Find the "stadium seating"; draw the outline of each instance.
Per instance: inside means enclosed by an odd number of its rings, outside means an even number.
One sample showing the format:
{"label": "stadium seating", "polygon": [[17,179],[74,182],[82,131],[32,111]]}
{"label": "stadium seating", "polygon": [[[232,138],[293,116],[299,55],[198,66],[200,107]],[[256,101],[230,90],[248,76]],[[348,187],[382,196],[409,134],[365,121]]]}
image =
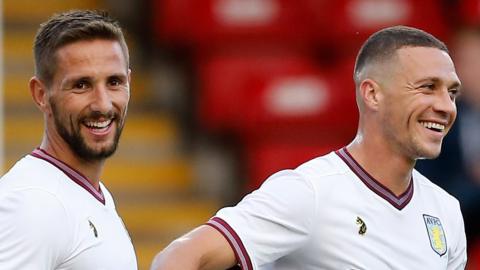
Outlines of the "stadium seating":
{"label": "stadium seating", "polygon": [[464,24],[473,25],[479,25],[480,23],[480,1],[478,0],[459,0],[458,2],[458,6],[459,10],[458,11],[459,15],[458,18],[460,19],[460,23]]}
{"label": "stadium seating", "polygon": [[308,0],[311,9],[317,13],[316,18],[317,39],[320,44],[330,46],[333,44],[347,49],[352,46],[356,48],[371,34],[381,28],[394,25],[408,25],[423,29],[441,38],[445,38],[448,30],[444,17],[441,1],[435,0],[424,0],[420,1],[410,0],[346,0],[326,1]]}
{"label": "stadium seating", "polygon": [[199,116],[201,122],[206,129],[234,134],[240,137],[244,147],[244,154],[247,178],[244,191],[250,191],[259,186],[267,176],[280,169],[296,167],[302,162],[347,144],[354,137],[358,117],[355,102],[352,76],[353,60],[326,69],[321,67],[312,56],[295,54],[258,52],[249,54],[241,53],[210,56],[197,63],[200,76]]}
{"label": "stadium seating", "polygon": [[305,1],[275,0],[207,0],[203,1],[189,0],[159,0],[154,2],[154,9],[157,10],[154,23],[158,36],[165,40],[184,42],[195,46],[206,47],[221,45],[247,43],[251,42],[256,43],[297,44],[308,44],[313,42],[314,30],[313,16],[305,16],[309,13]]}
{"label": "stadium seating", "polygon": [[336,131],[350,132],[357,122],[357,115],[351,79],[351,70],[346,74],[338,74],[335,69],[328,70],[320,67],[311,57],[297,54],[236,54],[234,55],[218,55],[200,62],[198,71],[200,75],[200,90],[199,105],[201,120],[205,127],[216,130],[232,130],[245,136],[276,134],[293,130],[297,133],[305,133],[320,132],[328,129]]}

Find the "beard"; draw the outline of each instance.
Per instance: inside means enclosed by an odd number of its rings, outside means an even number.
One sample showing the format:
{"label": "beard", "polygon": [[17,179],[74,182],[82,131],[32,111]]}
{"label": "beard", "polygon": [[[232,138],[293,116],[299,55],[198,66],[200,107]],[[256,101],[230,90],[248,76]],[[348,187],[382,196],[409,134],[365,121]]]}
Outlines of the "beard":
{"label": "beard", "polygon": [[[88,162],[102,160],[107,158],[114,154],[117,148],[119,140],[124,125],[125,113],[122,119],[120,119],[119,114],[111,112],[106,114],[96,111],[92,112],[88,115],[83,117],[78,121],[78,125],[75,126],[72,118],[70,117],[68,122],[60,119],[61,111],[60,113],[55,103],[56,102],[51,102],[52,111],[56,130],[61,137],[67,144],[72,151],[81,159]],[[95,119],[100,117],[104,117],[109,119],[113,117],[113,121],[117,122],[114,138],[111,144],[100,149],[95,149],[89,146],[82,135],[81,136],[79,125],[81,125],[81,120],[86,118]],[[68,124],[70,127],[66,128]]]}
{"label": "beard", "polygon": [[382,125],[383,131],[387,140],[395,151],[398,153],[400,153],[413,161],[419,159],[434,159],[439,156],[441,147],[441,142],[438,146],[429,145],[427,142],[423,141],[419,134],[412,133],[413,128],[407,126],[403,127],[403,130],[400,130],[401,127],[395,127],[392,121],[394,113],[389,111],[388,111],[382,120],[383,124]]}

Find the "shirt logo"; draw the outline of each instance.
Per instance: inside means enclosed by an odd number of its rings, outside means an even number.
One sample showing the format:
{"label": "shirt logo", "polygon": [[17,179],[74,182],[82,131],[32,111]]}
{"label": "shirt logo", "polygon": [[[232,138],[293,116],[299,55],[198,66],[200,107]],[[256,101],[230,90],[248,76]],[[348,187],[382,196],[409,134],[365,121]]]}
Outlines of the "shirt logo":
{"label": "shirt logo", "polygon": [[365,235],[365,234],[367,230],[366,224],[365,223],[361,218],[357,216],[356,223],[356,224],[360,226],[359,229],[358,233],[361,235]]}
{"label": "shirt logo", "polygon": [[424,214],[423,217],[432,249],[439,255],[442,256],[446,253],[447,249],[447,244],[445,234],[441,222],[439,218]]}
{"label": "shirt logo", "polygon": [[94,224],[89,220],[88,220],[90,227],[93,231],[94,236],[97,238],[98,238],[98,233],[96,228]]}

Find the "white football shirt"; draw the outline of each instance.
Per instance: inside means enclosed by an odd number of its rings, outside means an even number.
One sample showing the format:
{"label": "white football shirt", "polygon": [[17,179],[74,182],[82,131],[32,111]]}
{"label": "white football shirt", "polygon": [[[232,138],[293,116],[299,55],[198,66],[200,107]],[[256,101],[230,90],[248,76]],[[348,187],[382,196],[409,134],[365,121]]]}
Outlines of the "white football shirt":
{"label": "white football shirt", "polygon": [[136,257],[132,243],[123,223],[116,211],[112,197],[102,183],[99,190],[95,189],[83,175],[41,150],[37,149],[16,163],[12,169],[0,179],[0,270],[83,270],[87,269],[104,270],[132,270],[137,269]]}
{"label": "white football shirt", "polygon": [[232,247],[243,270],[260,269],[290,270],[349,269],[401,269],[406,270],[423,269],[464,269],[466,262],[466,243],[463,220],[457,200],[414,170],[410,185],[404,194],[397,196],[368,174],[353,158],[344,147],[340,150],[307,162],[294,170],[285,170],[271,176],[259,189],[248,195],[236,206],[221,209],[207,224],[215,228],[224,235]]}

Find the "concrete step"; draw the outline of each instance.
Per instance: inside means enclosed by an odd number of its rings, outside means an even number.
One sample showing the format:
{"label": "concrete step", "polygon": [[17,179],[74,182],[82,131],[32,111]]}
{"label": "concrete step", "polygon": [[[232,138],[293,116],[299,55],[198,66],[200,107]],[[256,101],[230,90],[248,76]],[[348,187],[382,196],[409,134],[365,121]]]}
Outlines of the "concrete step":
{"label": "concrete step", "polygon": [[182,195],[175,199],[162,201],[161,197],[154,201],[140,201],[136,203],[128,200],[117,199],[117,209],[124,220],[126,225],[131,232],[141,232],[141,234],[137,234],[137,238],[148,239],[152,238],[177,237],[189,230],[207,221],[211,216],[215,214],[219,207],[219,203],[213,200],[201,199],[195,196],[185,199]]}
{"label": "concrete step", "polygon": [[30,60],[33,67],[33,43],[36,32],[38,25],[31,25],[33,26],[11,27],[5,27],[4,37],[3,38],[4,54],[5,62],[20,60],[26,61]]}
{"label": "concrete step", "polygon": [[180,200],[146,204],[132,204],[131,202],[123,203],[121,199],[117,201],[117,209],[130,233],[137,255],[139,265],[139,269],[148,269],[155,254],[164,248],[173,240],[200,225],[205,223],[218,209],[218,203],[206,200],[192,198],[188,200]]}
{"label": "concrete step", "polygon": [[192,189],[193,169],[189,160],[184,159],[172,160],[161,162],[154,160],[143,161],[117,162],[114,160],[109,160],[106,164],[104,172],[102,175],[102,180],[105,184],[112,192],[126,196],[144,196],[147,194],[157,194],[179,192]]}
{"label": "concrete step", "polygon": [[45,0],[41,1],[21,0],[4,0],[3,3],[4,20],[7,22],[21,21],[23,23],[36,23],[40,21],[44,21],[54,13],[74,9],[100,9],[104,7],[103,2],[105,1],[93,0],[71,0],[67,1],[61,0]]}
{"label": "concrete step", "polygon": [[4,100],[6,112],[8,113],[8,110],[15,110],[21,108],[35,107],[30,92],[28,84],[30,79],[33,75],[33,66],[30,73],[20,74],[8,74],[8,70],[6,70],[4,81]]}

